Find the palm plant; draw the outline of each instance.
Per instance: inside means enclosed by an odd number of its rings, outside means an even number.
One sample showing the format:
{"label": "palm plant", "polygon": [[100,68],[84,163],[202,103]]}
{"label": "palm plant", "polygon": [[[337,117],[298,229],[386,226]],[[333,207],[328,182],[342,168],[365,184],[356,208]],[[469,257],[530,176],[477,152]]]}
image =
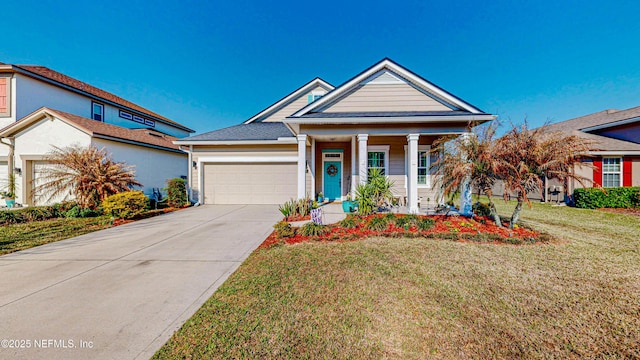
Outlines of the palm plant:
{"label": "palm plant", "polygon": [[33,193],[41,196],[45,196],[47,201],[60,197],[64,200],[75,199],[81,207],[95,209],[105,197],[121,192],[130,190],[135,186],[142,186],[135,178],[135,172],[133,168],[122,163],[116,162],[108,155],[104,149],[99,149],[93,146],[89,147],[72,146],[64,148],[55,147],[45,159],[52,165],[43,170],[42,177],[43,183],[33,188]]}
{"label": "palm plant", "polygon": [[574,179],[583,185],[588,179],[575,173],[574,169],[592,146],[592,142],[583,138],[573,135],[568,136],[562,133],[550,132],[546,126],[535,129],[528,129],[526,121],[519,127],[515,126],[505,135],[496,141],[494,154],[498,161],[498,171],[505,184],[505,198],[511,193],[515,193],[517,201],[510,223],[511,228],[517,223],[524,202],[531,206],[528,193],[539,191],[543,186],[543,179],[546,177],[561,180]]}
{"label": "palm plant", "polygon": [[493,201],[493,186],[499,178],[498,171],[498,159],[495,155],[494,140],[497,124],[494,122],[485,127],[474,129],[473,136],[450,138],[441,138],[433,144],[434,151],[443,151],[431,167],[435,169],[436,181],[440,186],[445,195],[457,194],[461,185],[465,180],[470,179],[470,186],[487,196],[490,210],[490,214],[498,226],[502,226],[501,221]]}

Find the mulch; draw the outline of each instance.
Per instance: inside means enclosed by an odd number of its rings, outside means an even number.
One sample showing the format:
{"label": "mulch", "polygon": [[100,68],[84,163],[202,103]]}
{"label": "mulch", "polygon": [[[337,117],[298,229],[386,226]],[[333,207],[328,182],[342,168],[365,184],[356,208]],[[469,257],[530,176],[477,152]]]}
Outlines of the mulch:
{"label": "mulch", "polygon": [[460,216],[420,216],[432,219],[435,223],[429,230],[420,230],[414,226],[410,227],[397,227],[392,221],[385,230],[372,230],[365,225],[374,217],[383,215],[371,215],[363,217],[353,217],[359,224],[354,228],[345,228],[337,224],[328,225],[329,231],[325,234],[317,236],[305,236],[296,231],[295,235],[287,238],[278,238],[276,231],[272,232],[259,247],[266,248],[280,244],[294,244],[313,241],[328,242],[340,242],[355,241],[375,236],[388,237],[421,237],[445,239],[464,242],[476,242],[500,244],[530,244],[548,242],[549,236],[521,226],[512,229],[496,226],[493,220],[487,217],[475,217],[471,219]]}

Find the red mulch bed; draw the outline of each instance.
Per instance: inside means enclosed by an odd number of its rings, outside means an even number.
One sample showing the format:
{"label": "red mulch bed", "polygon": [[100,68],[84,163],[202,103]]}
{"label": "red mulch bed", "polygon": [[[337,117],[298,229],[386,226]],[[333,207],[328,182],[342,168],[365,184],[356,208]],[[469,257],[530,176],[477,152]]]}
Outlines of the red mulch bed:
{"label": "red mulch bed", "polygon": [[629,215],[638,216],[640,217],[640,208],[600,208],[599,211],[603,211],[612,213]]}
{"label": "red mulch bed", "polygon": [[[392,220],[385,230],[371,230],[365,225],[374,217],[383,217],[387,215],[372,215],[363,217],[352,217],[359,224],[354,228],[345,228],[337,224],[328,225],[329,230],[326,234],[317,236],[305,236],[296,231],[294,236],[286,238],[278,238],[274,230],[259,247],[266,248],[279,244],[293,244],[312,241],[328,242],[333,241],[340,242],[355,241],[374,236],[389,237],[421,237],[451,240],[455,241],[503,244],[524,244],[545,243],[550,240],[550,236],[523,227],[509,228],[496,226],[493,220],[487,217],[475,217],[471,219],[460,216],[422,216],[418,218],[431,218],[434,222],[433,226],[427,230],[421,230],[414,226],[408,227],[397,227]],[[407,215],[395,215],[399,218]]]}

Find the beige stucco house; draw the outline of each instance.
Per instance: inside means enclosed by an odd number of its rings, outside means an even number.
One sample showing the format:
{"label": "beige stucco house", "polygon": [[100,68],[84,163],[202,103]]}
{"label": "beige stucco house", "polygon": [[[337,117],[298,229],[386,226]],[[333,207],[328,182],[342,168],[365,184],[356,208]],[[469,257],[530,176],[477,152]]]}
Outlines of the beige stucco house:
{"label": "beige stucco house", "polygon": [[206,204],[273,204],[282,203],[291,198],[314,197],[321,191],[326,199],[341,201],[353,193],[357,184],[366,182],[369,168],[380,168],[394,183],[394,193],[406,200],[410,211],[417,212],[419,200],[422,204],[435,203],[438,195],[430,170],[432,158],[429,151],[434,141],[442,136],[467,132],[469,128],[495,118],[389,59],[384,59],[337,87],[319,78],[312,80],[241,124],[173,141],[189,154],[190,171],[188,181],[193,200]]}

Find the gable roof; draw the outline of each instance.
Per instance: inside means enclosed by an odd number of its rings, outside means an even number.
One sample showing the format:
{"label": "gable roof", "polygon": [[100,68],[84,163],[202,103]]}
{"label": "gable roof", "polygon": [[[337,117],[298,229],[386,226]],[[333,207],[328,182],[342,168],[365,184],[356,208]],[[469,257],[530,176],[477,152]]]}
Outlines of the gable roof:
{"label": "gable roof", "polygon": [[624,110],[610,109],[583,116],[549,125],[549,127],[559,131],[568,130],[574,130],[591,131],[621,125],[624,123],[632,121],[640,121],[640,106]]}
{"label": "gable roof", "polygon": [[28,115],[22,119],[0,130],[0,137],[9,137],[14,135],[46,117],[52,116],[84,132],[92,137],[150,147],[176,152],[184,153],[173,142],[177,138],[153,130],[145,129],[131,129],[105,123],[61,111],[43,107]]}
{"label": "gable roof", "polygon": [[395,80],[409,84],[424,94],[440,102],[444,105],[455,111],[463,111],[469,114],[480,115],[488,115],[476,107],[450,93],[400,65],[388,58],[384,59],[365,70],[339,86],[323,97],[299,110],[288,118],[313,117],[317,116],[320,112],[343,98],[368,81],[373,81],[377,78],[388,83]]}
{"label": "gable roof", "polygon": [[278,111],[307,93],[308,92],[318,87],[322,87],[329,92],[335,87],[317,76],[316,78],[305,84],[284,97],[244,122],[246,124],[260,121],[264,119]]}
{"label": "gable roof", "polygon": [[178,144],[183,144],[195,142],[218,141],[276,141],[289,138],[295,140],[295,137],[285,124],[281,122],[254,122],[256,123],[242,124],[233,126],[174,141]]}
{"label": "gable roof", "polygon": [[35,78],[72,91],[87,94],[92,97],[98,98],[133,111],[153,118],[158,121],[166,123],[190,132],[195,131],[181,124],[160,115],[145,108],[106,91],[43,66],[33,65],[13,65],[0,63],[0,70],[8,70],[17,72],[30,77]]}
{"label": "gable roof", "polygon": [[594,151],[598,152],[615,151],[623,152],[628,151],[635,152],[640,151],[640,144],[628,141],[616,139],[606,136],[590,133],[590,131],[602,129],[620,125],[629,121],[640,121],[640,107],[635,107],[624,110],[618,110],[610,109],[579,117],[547,125],[548,131],[558,131],[588,139],[594,141]]}

